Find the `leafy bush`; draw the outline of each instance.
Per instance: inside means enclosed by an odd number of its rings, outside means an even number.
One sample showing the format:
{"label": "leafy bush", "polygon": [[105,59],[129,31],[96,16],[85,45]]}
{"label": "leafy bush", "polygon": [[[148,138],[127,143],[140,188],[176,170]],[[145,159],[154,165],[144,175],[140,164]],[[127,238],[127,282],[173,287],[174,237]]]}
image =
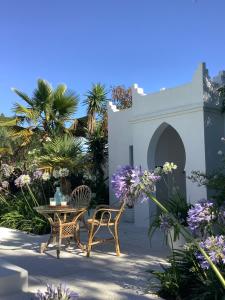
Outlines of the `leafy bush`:
{"label": "leafy bush", "polygon": [[[225,299],[224,294],[224,290],[218,280],[211,268],[204,270],[201,267],[197,258],[195,254],[197,250],[191,246],[183,250],[175,250],[169,258],[168,261],[171,265],[167,268],[162,266],[163,271],[150,271],[159,281],[157,294],[162,297],[169,300],[214,300],[212,299],[219,300]],[[225,268],[223,272],[224,275]]]}
{"label": "leafy bush", "polygon": [[[2,196],[0,199],[0,226],[8,227],[9,228],[16,229],[36,234],[44,234],[50,232],[49,223],[33,209],[33,201],[29,193],[25,192],[24,194],[20,193],[17,193],[16,196],[9,195],[4,198],[4,203]],[[26,196],[26,201],[25,199]]]}

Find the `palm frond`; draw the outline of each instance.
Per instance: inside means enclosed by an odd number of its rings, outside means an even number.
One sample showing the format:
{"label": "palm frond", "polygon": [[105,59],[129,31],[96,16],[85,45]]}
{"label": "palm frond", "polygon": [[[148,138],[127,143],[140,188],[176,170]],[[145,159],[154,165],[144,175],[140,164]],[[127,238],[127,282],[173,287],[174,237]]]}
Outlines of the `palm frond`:
{"label": "palm frond", "polygon": [[23,116],[28,123],[32,122],[37,123],[38,118],[39,114],[39,112],[38,111],[31,108],[27,108],[24,106],[18,103],[15,103],[13,107],[13,111],[17,114],[19,114]]}
{"label": "palm frond", "polygon": [[44,154],[40,157],[39,158],[39,162],[42,167],[45,166],[53,167],[57,166],[66,167],[70,169],[83,164],[82,157],[82,144],[80,140],[69,135],[64,134],[64,136],[59,136],[55,138],[50,142],[44,144]]}
{"label": "palm frond", "polygon": [[53,96],[54,100],[53,99],[52,110],[54,111],[54,115],[59,119],[63,119],[64,120],[72,117],[72,115],[76,112],[78,103],[78,96],[71,92],[63,90],[63,87],[60,88],[62,89],[56,89]]}
{"label": "palm frond", "polygon": [[31,106],[33,105],[33,100],[29,98],[29,96],[23,92],[22,92],[15,88],[12,88],[12,92],[13,91],[21,98]]}
{"label": "palm frond", "polygon": [[12,148],[10,147],[1,147],[0,150],[0,155],[7,155],[5,154],[12,155],[13,153]]}
{"label": "palm frond", "polygon": [[1,118],[0,121],[0,127],[7,127],[16,126],[18,122],[18,119],[16,118]]}
{"label": "palm frond", "polygon": [[34,90],[33,97],[34,100],[33,100],[35,108],[40,108],[43,110],[45,104],[51,95],[53,90],[51,85],[45,80],[41,79],[38,79],[37,88]]}

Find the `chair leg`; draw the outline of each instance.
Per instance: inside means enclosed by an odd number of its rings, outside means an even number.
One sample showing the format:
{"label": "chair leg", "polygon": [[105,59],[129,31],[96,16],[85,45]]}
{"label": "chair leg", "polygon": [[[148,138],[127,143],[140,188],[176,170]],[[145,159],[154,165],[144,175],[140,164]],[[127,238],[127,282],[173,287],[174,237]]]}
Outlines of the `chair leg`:
{"label": "chair leg", "polygon": [[90,253],[92,248],[93,234],[94,228],[93,225],[89,231],[88,237],[87,250],[87,255],[85,256],[90,257]]}
{"label": "chair leg", "polygon": [[82,249],[83,252],[83,245],[81,244],[80,237],[80,226],[78,221],[77,223],[74,230],[74,240],[77,247]]}
{"label": "chair leg", "polygon": [[115,226],[114,230],[115,236],[115,241],[116,255],[119,256],[120,256],[120,247],[118,233],[118,226]]}
{"label": "chair leg", "polygon": [[45,243],[41,243],[40,250],[41,255],[43,253],[47,250],[47,249],[50,243],[53,239],[53,237],[51,233],[50,236],[47,242]]}

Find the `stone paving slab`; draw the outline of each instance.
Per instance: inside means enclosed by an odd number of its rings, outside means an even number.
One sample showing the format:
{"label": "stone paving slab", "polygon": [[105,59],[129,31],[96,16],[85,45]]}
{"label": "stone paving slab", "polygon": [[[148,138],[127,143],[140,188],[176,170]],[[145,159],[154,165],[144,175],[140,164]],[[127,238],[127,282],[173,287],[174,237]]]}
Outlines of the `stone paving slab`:
{"label": "stone paving slab", "polygon": [[150,269],[159,269],[161,264],[166,264],[165,257],[169,254],[169,250],[162,242],[163,238],[161,232],[157,232],[152,241],[151,246],[149,242],[146,229],[136,227],[132,224],[121,224],[120,231],[120,238],[122,255],[118,258],[114,252],[114,247],[112,243],[97,246],[93,250],[89,259],[78,249],[73,248],[69,251],[63,250],[60,259],[56,259],[56,253],[55,249],[51,248],[44,254],[39,254],[39,247],[40,243],[46,241],[48,236],[39,236],[0,227],[0,256],[11,263],[19,266],[27,270],[29,274],[29,293],[13,295],[9,297],[1,298],[1,300],[21,300],[32,299],[37,289],[45,289],[46,283],[55,283],[64,282],[73,290],[79,293],[81,299],[93,300],[98,299],[110,300],[143,299],[160,299],[151,292],[147,293],[147,290],[154,291],[153,286],[149,281],[153,277],[146,271]]}

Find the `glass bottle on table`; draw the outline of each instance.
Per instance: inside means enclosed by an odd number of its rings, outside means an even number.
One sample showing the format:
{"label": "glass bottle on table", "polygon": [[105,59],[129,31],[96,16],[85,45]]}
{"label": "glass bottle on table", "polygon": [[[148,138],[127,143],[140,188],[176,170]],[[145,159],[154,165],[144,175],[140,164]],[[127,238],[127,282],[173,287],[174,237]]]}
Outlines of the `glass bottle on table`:
{"label": "glass bottle on table", "polygon": [[56,205],[60,205],[61,203],[61,201],[63,197],[62,193],[60,189],[60,187],[56,187],[56,191],[54,195],[54,198],[56,202]]}

